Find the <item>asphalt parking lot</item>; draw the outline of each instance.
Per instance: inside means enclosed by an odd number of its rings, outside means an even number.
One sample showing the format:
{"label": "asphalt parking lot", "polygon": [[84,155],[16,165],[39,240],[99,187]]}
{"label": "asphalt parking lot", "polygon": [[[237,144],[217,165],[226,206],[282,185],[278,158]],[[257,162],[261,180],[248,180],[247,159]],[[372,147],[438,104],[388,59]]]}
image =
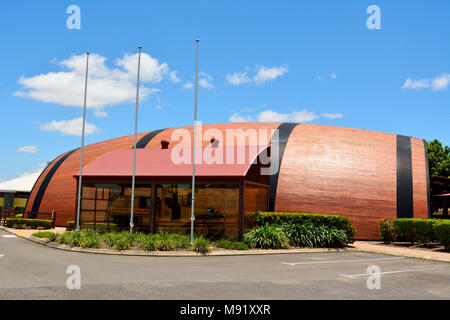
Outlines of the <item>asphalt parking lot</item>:
{"label": "asphalt parking lot", "polygon": [[[257,299],[444,299],[450,299],[450,263],[360,252],[342,252],[287,254],[247,256],[175,257],[144,257],[101,255],[62,251],[43,246],[0,230],[0,299]],[[81,279],[81,289],[68,289],[66,283],[71,274],[65,273],[70,265],[79,267]]]}

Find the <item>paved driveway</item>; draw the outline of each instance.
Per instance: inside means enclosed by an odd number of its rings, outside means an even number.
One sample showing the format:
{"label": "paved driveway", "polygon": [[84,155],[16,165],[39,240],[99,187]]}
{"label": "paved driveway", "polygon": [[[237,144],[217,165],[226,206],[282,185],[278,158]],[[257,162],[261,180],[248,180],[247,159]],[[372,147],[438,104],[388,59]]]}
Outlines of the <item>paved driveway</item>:
{"label": "paved driveway", "polygon": [[[450,263],[357,252],[338,252],[270,255],[262,256],[196,257],[140,257],[100,255],[70,252],[49,248],[12,235],[0,229],[0,299],[450,299]],[[66,272],[69,265],[79,266],[81,271],[81,290],[68,290],[65,282],[69,276]],[[368,290],[367,284],[369,266],[379,267],[381,289]]]}

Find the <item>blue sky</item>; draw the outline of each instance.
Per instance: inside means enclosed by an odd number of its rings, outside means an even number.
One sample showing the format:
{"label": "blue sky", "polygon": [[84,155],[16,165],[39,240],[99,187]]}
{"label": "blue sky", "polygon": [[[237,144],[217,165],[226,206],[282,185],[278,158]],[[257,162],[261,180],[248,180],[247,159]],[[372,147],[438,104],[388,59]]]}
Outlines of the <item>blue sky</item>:
{"label": "blue sky", "polygon": [[[145,66],[139,124],[139,132],[168,127],[190,125],[193,117],[193,90],[188,85],[194,81],[194,39],[200,38],[200,58],[201,86],[199,90],[199,119],[206,123],[252,120],[256,121],[279,120],[360,128],[430,139],[437,138],[450,146],[450,1],[263,1],[213,0],[147,1],[52,1],[2,1],[0,10],[1,50],[0,94],[2,115],[0,119],[0,137],[2,141],[0,181],[10,179],[35,170],[65,151],[78,147],[80,143],[76,120],[82,116],[82,95],[75,89],[82,86],[82,53],[92,52],[93,74],[87,119],[89,125],[86,144],[133,133],[135,83],[133,66],[138,44],[143,46]],[[81,8],[81,30],[71,30],[66,27],[67,7],[73,4]],[[368,5],[379,5],[381,12],[381,30],[369,30],[366,25]]]}

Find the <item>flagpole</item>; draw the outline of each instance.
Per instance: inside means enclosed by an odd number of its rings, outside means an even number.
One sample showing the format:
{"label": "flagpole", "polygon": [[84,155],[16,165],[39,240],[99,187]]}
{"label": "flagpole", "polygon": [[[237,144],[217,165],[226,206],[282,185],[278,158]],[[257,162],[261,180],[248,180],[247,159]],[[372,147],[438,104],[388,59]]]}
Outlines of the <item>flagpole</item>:
{"label": "flagpole", "polygon": [[136,152],[137,134],[138,116],[139,96],[140,76],[141,54],[142,47],[140,46],[139,45],[138,64],[137,80],[136,103],[135,117],[134,138],[134,146],[133,161],[132,184],[131,204],[130,227],[130,234],[132,234],[134,225],[133,221],[134,213],[134,205],[135,183],[135,179],[136,157]]}
{"label": "flagpole", "polygon": [[87,95],[88,75],[89,61],[89,57],[90,53],[88,51],[86,54],[86,67],[85,84],[84,99],[83,114],[82,129],[82,133],[80,153],[80,164],[79,177],[77,207],[76,226],[76,230],[79,231],[80,229],[80,220],[81,202],[82,180],[83,157],[84,145],[85,127],[86,117]]}
{"label": "flagpole", "polygon": [[192,175],[192,185],[191,208],[191,245],[194,241],[194,228],[195,214],[194,210],[195,204],[195,165],[196,157],[195,159],[196,149],[195,151],[196,143],[196,134],[197,112],[197,102],[198,80],[198,49],[199,41],[197,38],[196,43],[196,58],[195,81],[195,87],[194,110],[194,125],[193,146],[192,150],[193,154]]}

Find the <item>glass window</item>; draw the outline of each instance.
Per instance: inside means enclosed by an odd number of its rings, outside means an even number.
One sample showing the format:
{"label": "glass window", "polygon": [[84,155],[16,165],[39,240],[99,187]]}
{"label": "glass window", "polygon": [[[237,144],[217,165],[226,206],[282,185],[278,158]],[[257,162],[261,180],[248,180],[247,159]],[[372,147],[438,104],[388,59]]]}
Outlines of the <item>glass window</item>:
{"label": "glass window", "polygon": [[[204,183],[196,185],[194,232],[210,238],[218,238],[225,237],[235,239],[238,237],[239,224],[239,186],[235,184],[219,185],[221,184],[207,184]],[[156,230],[161,230],[182,233],[190,233],[191,197],[192,192],[190,184],[158,184],[157,189],[155,225]]]}

